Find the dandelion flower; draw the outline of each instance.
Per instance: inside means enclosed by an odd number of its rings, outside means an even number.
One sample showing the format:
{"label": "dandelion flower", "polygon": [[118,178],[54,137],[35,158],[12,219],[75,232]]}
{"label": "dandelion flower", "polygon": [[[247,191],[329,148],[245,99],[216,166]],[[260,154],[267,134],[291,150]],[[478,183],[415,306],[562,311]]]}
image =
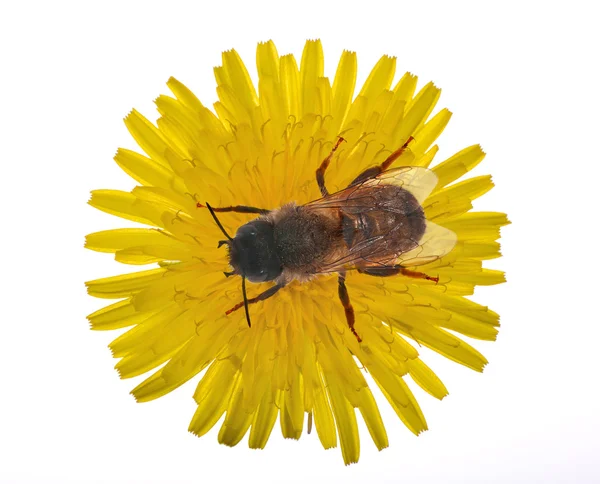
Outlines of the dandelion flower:
{"label": "dandelion flower", "polygon": [[[234,447],[247,433],[250,448],[264,448],[278,418],[284,438],[299,439],[313,424],[324,449],[340,446],[345,464],[359,461],[358,409],[378,450],[388,446],[388,438],[376,402],[364,374],[368,373],[405,425],[416,435],[427,429],[425,417],[405,380],[410,379],[436,399],[448,394],[446,387],[418,355],[422,346],[476,371],[482,371],[488,360],[456,334],[482,340],[495,340],[499,323],[499,314],[468,299],[476,286],[504,283],[503,272],[482,268],[482,261],[499,257],[500,228],[509,222],[503,213],[472,212],[472,201],[494,187],[490,176],[479,176],[456,182],[485,158],[479,145],[469,146],[445,161],[431,166],[438,147],[433,144],[452,116],[446,108],[431,116],[441,91],[431,82],[416,92],[417,78],[408,72],[393,84],[396,58],[382,56],[355,97],[357,62],[355,52],[343,52],[332,83],[324,74],[324,58],[320,41],[307,41],[299,65],[292,55],[279,56],[273,42],[259,43],[257,50],[258,86],[254,84],[236,51],[223,52],[222,66],[215,68],[218,100],[210,111],[182,83],[172,78],[167,83],[174,96],[161,95],[155,100],[160,116],[155,125],[134,110],[124,119],[127,128],[145,154],[119,148],[114,161],[139,184],[131,191],[95,190],[89,203],[97,209],[150,227],[100,231],[87,236],[86,248],[115,254],[116,261],[132,265],[153,265],[153,268],[87,282],[89,295],[118,301],[88,316],[93,330],[127,329],[109,345],[122,379],[153,372],[131,392],[139,403],[162,397],[204,371],[193,397],[198,405],[188,430],[202,437],[226,414],[217,437],[220,443]],[[384,278],[349,270],[344,281],[355,315],[354,335],[338,297],[338,274],[323,274],[304,282],[292,281],[271,298],[249,305],[252,324],[250,328],[243,310],[228,311],[242,300],[240,278],[223,276],[230,270],[228,252],[216,244],[224,237],[205,205],[278,208],[293,201],[302,206],[321,197],[314,173],[341,136],[345,141],[333,155],[325,177],[330,194],[345,187],[368,168],[379,164],[401,146],[406,146],[392,167],[428,167],[438,180],[421,204],[427,220],[457,236],[450,252],[417,268],[430,278],[412,278],[408,272]],[[225,231],[231,234],[258,215],[232,212],[218,214]],[[274,283],[247,283],[248,298],[262,293]]]}

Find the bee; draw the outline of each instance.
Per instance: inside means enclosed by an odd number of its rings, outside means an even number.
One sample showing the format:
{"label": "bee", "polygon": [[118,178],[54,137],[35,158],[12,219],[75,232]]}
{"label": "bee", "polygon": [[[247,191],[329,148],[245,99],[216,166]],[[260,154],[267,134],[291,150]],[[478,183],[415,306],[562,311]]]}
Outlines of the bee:
{"label": "bee", "polygon": [[[270,298],[292,281],[306,282],[322,274],[338,273],[338,296],[344,309],[349,329],[360,342],[361,338],[355,328],[355,316],[345,283],[347,271],[353,270],[376,277],[388,277],[400,274],[408,277],[425,279],[437,283],[439,278],[409,269],[435,261],[450,252],[456,243],[456,234],[427,220],[422,204],[437,184],[437,176],[431,171],[421,167],[388,168],[408,147],[411,137],[379,165],[371,167],[358,175],[346,189],[330,194],[325,185],[324,175],[334,154],[344,140],[341,136],[316,171],[316,180],[323,198],[302,205],[292,202],[275,209],[263,209],[246,206],[213,207],[207,203],[196,205],[200,208],[208,208],[216,223],[227,239],[219,241],[218,247],[226,245],[229,251],[229,263],[233,271],[223,273],[227,276],[241,275],[243,300],[227,311],[228,315],[244,306],[248,326],[252,326],[249,311],[249,305]],[[260,216],[238,228],[234,238],[228,234],[217,217],[216,212],[254,213]],[[274,285],[251,299],[247,297],[246,280],[255,283],[273,281]]]}

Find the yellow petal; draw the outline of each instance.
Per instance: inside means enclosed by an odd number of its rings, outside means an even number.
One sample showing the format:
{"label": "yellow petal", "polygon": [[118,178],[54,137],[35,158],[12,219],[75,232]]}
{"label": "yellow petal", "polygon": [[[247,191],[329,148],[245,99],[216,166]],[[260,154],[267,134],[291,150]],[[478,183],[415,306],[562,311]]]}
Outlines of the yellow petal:
{"label": "yellow petal", "polygon": [[480,145],[473,145],[460,151],[447,160],[433,167],[433,170],[439,178],[438,187],[442,187],[458,179],[479,164],[484,159],[485,155]]}
{"label": "yellow petal", "polygon": [[97,297],[113,299],[120,298],[129,297],[138,293],[155,281],[161,278],[165,272],[165,269],[158,268],[139,272],[98,279],[86,282],[89,294]]}
{"label": "yellow petal", "polygon": [[92,206],[104,212],[137,222],[149,225],[155,225],[151,220],[141,215],[140,207],[135,196],[126,192],[115,190],[95,190],[91,192],[91,198],[88,203]]}
{"label": "yellow petal", "polygon": [[443,383],[428,366],[423,363],[421,359],[416,359],[408,362],[409,371],[410,375],[417,384],[427,392],[436,398],[441,400],[448,395],[448,391]]}
{"label": "yellow petal", "polygon": [[238,387],[234,392],[228,407],[225,419],[220,429],[218,437],[219,443],[229,446],[235,446],[244,436],[253,420],[253,413],[247,412],[242,405],[243,395],[241,388]]}
{"label": "yellow petal", "polygon": [[202,399],[197,400],[198,406],[190,424],[188,430],[198,436],[206,434],[219,420],[227,408],[233,389],[237,387],[240,376],[236,369],[229,360],[218,361],[217,359],[211,366],[203,378],[203,382],[208,377],[214,382],[202,392]]}
{"label": "yellow petal", "polygon": [[159,245],[172,241],[163,231],[155,229],[137,228],[129,228],[127,229],[117,229],[102,231],[90,234],[86,236],[85,247],[94,251],[113,253],[121,249],[143,245],[150,245],[154,244]]}
{"label": "yellow petal", "polygon": [[359,93],[359,96],[372,99],[376,97],[384,90],[388,90],[390,87],[394,76],[396,64],[396,58],[385,55],[383,55],[373,68]]}
{"label": "yellow petal", "polygon": [[379,451],[389,446],[387,434],[376,403],[371,392],[368,388],[366,388],[361,390],[362,396],[361,400],[362,402],[359,408],[372,438]]}
{"label": "yellow petal", "polygon": [[262,400],[253,420],[249,437],[249,447],[255,449],[262,449],[265,447],[274,426],[277,416],[279,410],[270,392],[265,392]]}
{"label": "yellow petal", "polygon": [[238,98],[242,106],[249,112],[257,105],[258,101],[255,89],[247,70],[243,62],[236,51],[232,50],[223,52],[222,57],[223,67],[228,77],[231,88]]}
{"label": "yellow petal", "polygon": [[159,130],[136,110],[134,109],[125,117],[124,121],[127,128],[140,147],[155,161],[168,168],[168,163],[165,157],[165,151],[170,146],[161,134]]}
{"label": "yellow petal", "polygon": [[350,403],[344,396],[337,383],[327,381],[328,385],[327,389],[331,401],[337,429],[340,437],[340,441],[344,463],[347,465],[358,462],[360,451],[360,444],[358,434],[358,430],[354,408],[352,407]]}
{"label": "yellow petal", "polygon": [[92,329],[97,330],[108,330],[124,328],[124,327],[136,325],[148,317],[147,313],[136,312],[130,298],[128,298],[103,308],[87,316]]}
{"label": "yellow petal", "polygon": [[301,114],[305,114],[318,112],[319,101],[318,97],[317,80],[323,76],[324,64],[324,57],[320,40],[312,41],[308,40],[305,45],[301,60],[300,73],[300,78],[302,107]]}
{"label": "yellow petal", "polygon": [[274,42],[270,40],[266,42],[260,42],[257,47],[257,57],[256,61],[259,79],[269,77],[277,81],[279,78],[279,57]]}
{"label": "yellow petal", "polygon": [[299,74],[297,63],[293,55],[285,55],[280,58],[280,79],[285,106],[285,111],[290,115],[296,117],[297,120],[300,115],[300,102],[301,96]]}
{"label": "yellow petal", "polygon": [[[435,87],[432,83],[428,83],[417,95],[412,101],[408,103],[405,109],[405,114],[402,122],[397,132],[394,136],[398,144],[405,142],[409,136],[415,134],[417,130],[426,120],[429,115],[432,111],[440,96],[441,90]],[[427,136],[424,141],[427,143]]]}
{"label": "yellow petal", "polygon": [[356,84],[357,64],[356,53],[344,50],[342,54],[335,75],[332,91],[333,100],[331,113],[338,129],[343,124],[350,105]]}

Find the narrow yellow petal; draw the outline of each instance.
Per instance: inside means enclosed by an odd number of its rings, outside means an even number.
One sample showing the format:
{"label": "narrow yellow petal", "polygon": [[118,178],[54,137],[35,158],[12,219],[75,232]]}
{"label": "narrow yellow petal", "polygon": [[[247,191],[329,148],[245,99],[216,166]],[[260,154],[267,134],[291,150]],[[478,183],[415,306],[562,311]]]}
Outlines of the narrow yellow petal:
{"label": "narrow yellow petal", "polygon": [[91,198],[88,203],[95,208],[110,214],[118,216],[122,218],[149,225],[156,225],[151,220],[141,215],[141,211],[136,197],[130,193],[117,190],[95,190],[91,192]]}
{"label": "narrow yellow petal", "polygon": [[124,327],[136,325],[148,317],[147,313],[136,312],[130,298],[128,298],[105,307],[87,316],[92,329],[97,330],[108,330],[124,328]]}
{"label": "narrow yellow petal", "polygon": [[484,159],[485,155],[480,145],[473,145],[462,150],[443,162],[432,168],[438,177],[438,187],[443,187],[458,179],[479,164]]}
{"label": "narrow yellow petal", "polygon": [[316,107],[317,105],[315,112],[323,116],[326,116],[330,114],[332,109],[332,89],[328,78],[322,77],[317,80],[316,84],[317,98]]}
{"label": "narrow yellow petal", "polygon": [[170,242],[177,243],[167,236],[163,231],[155,229],[139,228],[129,228],[127,229],[115,229],[97,232],[87,235],[86,238],[85,247],[94,251],[112,253],[125,248],[143,245],[150,245],[154,244],[159,245]]}
{"label": "narrow yellow petal", "polygon": [[174,77],[170,77],[167,83],[168,86],[179,101],[193,111],[197,113],[204,109],[203,105],[193,93],[183,84]]}
{"label": "narrow yellow petal", "polygon": [[271,392],[266,392],[254,417],[251,427],[249,438],[249,447],[255,449],[262,449],[265,447],[274,426],[279,410],[274,401]]}
{"label": "narrow yellow petal", "polygon": [[342,126],[350,106],[356,84],[357,66],[356,52],[343,51],[336,72],[332,89],[333,100],[331,113],[338,128]]}
{"label": "narrow yellow petal", "polygon": [[219,139],[224,135],[225,131],[215,114],[205,107],[189,89],[176,79],[171,77],[167,83],[168,86],[180,102],[191,110],[196,113],[199,121],[203,128],[211,132],[211,135]]}
{"label": "narrow yellow petal", "polygon": [[221,318],[215,321],[206,322],[198,327],[197,335],[180,350],[175,355],[163,368],[144,381],[131,392],[138,402],[150,401],[166,394],[183,384],[204,369],[216,356],[237,329],[236,325],[230,321],[226,322]]}
{"label": "narrow yellow petal", "polygon": [[194,312],[188,310],[170,318],[162,328],[160,337],[152,339],[134,352],[125,356],[119,361],[115,367],[122,378],[128,378],[140,375],[156,367],[172,357],[178,349],[195,335],[196,323],[194,320]]}
{"label": "narrow yellow petal", "polygon": [[505,214],[494,212],[471,212],[449,221],[445,222],[444,226],[457,234],[459,239],[481,240],[492,241],[497,240],[500,236],[500,227],[510,224]]}
{"label": "narrow yellow petal", "polygon": [[475,318],[459,313],[453,313],[451,319],[444,323],[444,328],[452,330],[472,338],[489,341],[494,341],[498,333],[499,322],[491,322],[481,321]]}
{"label": "narrow yellow petal", "polygon": [[398,101],[403,101],[408,104],[408,103],[412,98],[416,89],[417,81],[418,80],[416,76],[408,72],[406,72],[398,82],[394,88],[394,99]]}
{"label": "narrow yellow petal", "polygon": [[301,96],[299,74],[297,63],[293,55],[285,55],[280,58],[280,79],[285,105],[285,109],[288,114],[297,118],[300,116],[301,108],[300,102]]}
{"label": "narrow yellow petal", "polygon": [[115,253],[115,260],[123,263],[136,264],[140,264],[149,263],[144,261],[152,260],[153,262],[164,261],[189,261],[193,259],[194,253],[190,247],[177,247],[170,245],[144,245],[120,250]]}
{"label": "narrow yellow petal", "polygon": [[428,429],[426,420],[417,402],[412,393],[404,381],[400,378],[396,378],[397,386],[396,394],[388,393],[388,388],[376,380],[376,381],[382,392],[386,397],[398,416],[408,428],[416,435],[418,435]]}
{"label": "narrow yellow petal", "polygon": [[388,90],[390,87],[395,73],[396,63],[396,57],[391,57],[384,54],[372,69],[358,96],[362,96],[366,98],[375,99],[384,90]]}
{"label": "narrow yellow petal", "polygon": [[165,270],[161,268],[157,268],[144,271],[98,279],[86,282],[89,294],[97,297],[113,299],[128,297],[138,293],[163,276]]}
{"label": "narrow yellow petal", "polygon": [[121,357],[141,351],[150,346],[152,342],[160,338],[163,330],[169,323],[172,319],[176,318],[185,310],[173,302],[171,302],[159,310],[154,312],[141,312],[146,317],[139,324],[122,334],[113,341],[109,345],[114,357]]}
{"label": "narrow yellow petal", "polygon": [[136,110],[134,109],[125,117],[124,121],[127,128],[140,147],[155,161],[168,168],[168,163],[164,155],[166,150],[169,146],[167,141],[156,127]]}
{"label": "narrow yellow petal", "polygon": [[377,405],[371,392],[367,387],[361,390],[362,397],[359,409],[371,436],[378,450],[381,450],[388,447],[389,443],[386,431]]}
{"label": "narrow yellow petal", "polygon": [[115,162],[128,174],[138,182],[144,185],[170,187],[174,181],[174,173],[163,165],[156,162],[149,158],[129,150],[119,148],[114,158]]}
{"label": "narrow yellow petal", "polygon": [[482,242],[478,241],[466,241],[458,244],[462,244],[462,250],[465,257],[467,257],[484,260],[493,259],[501,256],[499,242],[485,241]]}
{"label": "narrow yellow petal", "polygon": [[217,114],[219,119],[223,124],[226,130],[233,133],[233,128],[237,124],[237,120],[234,114],[221,102],[214,102],[213,106]]}
{"label": "narrow yellow petal", "polygon": [[267,77],[269,77],[277,81],[279,78],[279,56],[276,47],[272,40],[265,42],[260,42],[257,47],[257,55],[256,61],[258,74],[260,79]]}
{"label": "narrow yellow petal", "polygon": [[233,124],[249,123],[250,119],[250,113],[247,108],[243,103],[238,94],[228,85],[222,85],[217,87],[217,93],[222,106],[229,114],[227,119],[231,120]]}
{"label": "narrow yellow petal", "polygon": [[291,380],[288,391],[284,391],[282,403],[283,403],[281,414],[283,418],[282,423],[283,437],[288,438],[299,439],[302,433],[304,418],[304,407],[302,397],[302,391],[300,379],[300,375],[294,369],[288,367],[288,379]]}
{"label": "narrow yellow petal", "polygon": [[441,400],[448,395],[448,391],[443,383],[431,369],[420,359],[417,359],[408,361],[407,363],[410,375],[417,384],[424,390],[436,398]]}
{"label": "narrow yellow petal", "polygon": [[437,113],[432,119],[427,122],[413,134],[415,140],[410,149],[414,151],[419,156],[429,148],[441,134],[449,122],[452,114],[448,109],[444,108]]}
{"label": "narrow yellow petal", "polygon": [[218,439],[219,443],[229,446],[233,446],[237,445],[246,433],[252,422],[255,413],[246,412],[246,409],[242,406],[243,394],[242,390],[238,387],[234,392],[227,410],[227,414],[219,432]]}
{"label": "narrow yellow petal", "polygon": [[[433,83],[429,83],[421,89],[421,90],[413,100],[407,104],[405,111],[405,115],[397,133],[394,134],[398,144],[406,141],[410,135],[413,135],[416,131],[426,120],[434,108],[440,96],[441,90],[433,85]],[[441,120],[443,121],[443,115]]]}
{"label": "narrow yellow petal", "polygon": [[332,448],[337,446],[337,439],[336,428],[330,402],[327,396],[321,375],[318,376],[319,385],[314,394],[314,408],[313,412],[315,425],[319,439],[323,447],[326,449]]}
{"label": "narrow yellow petal", "polygon": [[197,400],[198,406],[189,426],[188,430],[199,437],[205,434],[214,427],[228,407],[233,389],[237,387],[240,375],[230,361],[226,360],[221,361],[217,360],[211,366],[203,378],[203,380],[211,373],[210,379],[214,382],[205,389],[207,390],[202,392],[202,399]]}
{"label": "narrow yellow petal", "polygon": [[320,40],[310,40],[306,42],[301,59],[300,71],[300,75],[302,107],[301,111],[302,115],[318,112],[318,100],[317,80],[323,76],[324,64],[324,59],[322,47]]}
{"label": "narrow yellow petal", "polygon": [[238,98],[242,105],[248,113],[258,104],[258,100],[254,86],[246,68],[238,53],[233,49],[229,51],[223,52],[222,56],[223,68],[227,74],[231,88]]}
{"label": "narrow yellow petal", "polygon": [[445,188],[436,192],[434,196],[430,197],[427,201],[425,205],[437,203],[443,203],[448,204],[461,199],[466,198],[470,200],[474,200],[491,190],[494,186],[490,175],[484,175],[465,180]]}
{"label": "narrow yellow petal", "polygon": [[358,462],[360,451],[360,445],[355,411],[350,402],[346,399],[338,385],[337,382],[333,382],[328,378],[327,382],[328,386],[327,388],[335,418],[336,426],[339,434],[342,453],[345,465]]}
{"label": "narrow yellow petal", "polygon": [[445,330],[430,325],[420,324],[413,319],[410,324],[413,326],[407,329],[400,328],[406,335],[435,351],[452,360],[476,371],[481,372],[488,362],[486,358],[478,351],[470,345]]}

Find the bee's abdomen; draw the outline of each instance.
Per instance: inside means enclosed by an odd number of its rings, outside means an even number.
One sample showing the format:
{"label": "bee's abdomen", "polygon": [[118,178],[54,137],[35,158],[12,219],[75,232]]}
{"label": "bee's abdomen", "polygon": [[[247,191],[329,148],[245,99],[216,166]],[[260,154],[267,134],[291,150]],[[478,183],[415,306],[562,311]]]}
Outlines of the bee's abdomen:
{"label": "bee's abdomen", "polygon": [[417,246],[425,231],[426,223],[423,209],[413,195],[408,191],[399,186],[389,186],[379,187],[373,192],[370,201],[373,205],[367,210],[363,207],[349,207],[345,209],[342,218],[342,231],[345,244],[349,249],[359,243],[374,237],[385,236],[384,244],[391,254],[405,252]]}

